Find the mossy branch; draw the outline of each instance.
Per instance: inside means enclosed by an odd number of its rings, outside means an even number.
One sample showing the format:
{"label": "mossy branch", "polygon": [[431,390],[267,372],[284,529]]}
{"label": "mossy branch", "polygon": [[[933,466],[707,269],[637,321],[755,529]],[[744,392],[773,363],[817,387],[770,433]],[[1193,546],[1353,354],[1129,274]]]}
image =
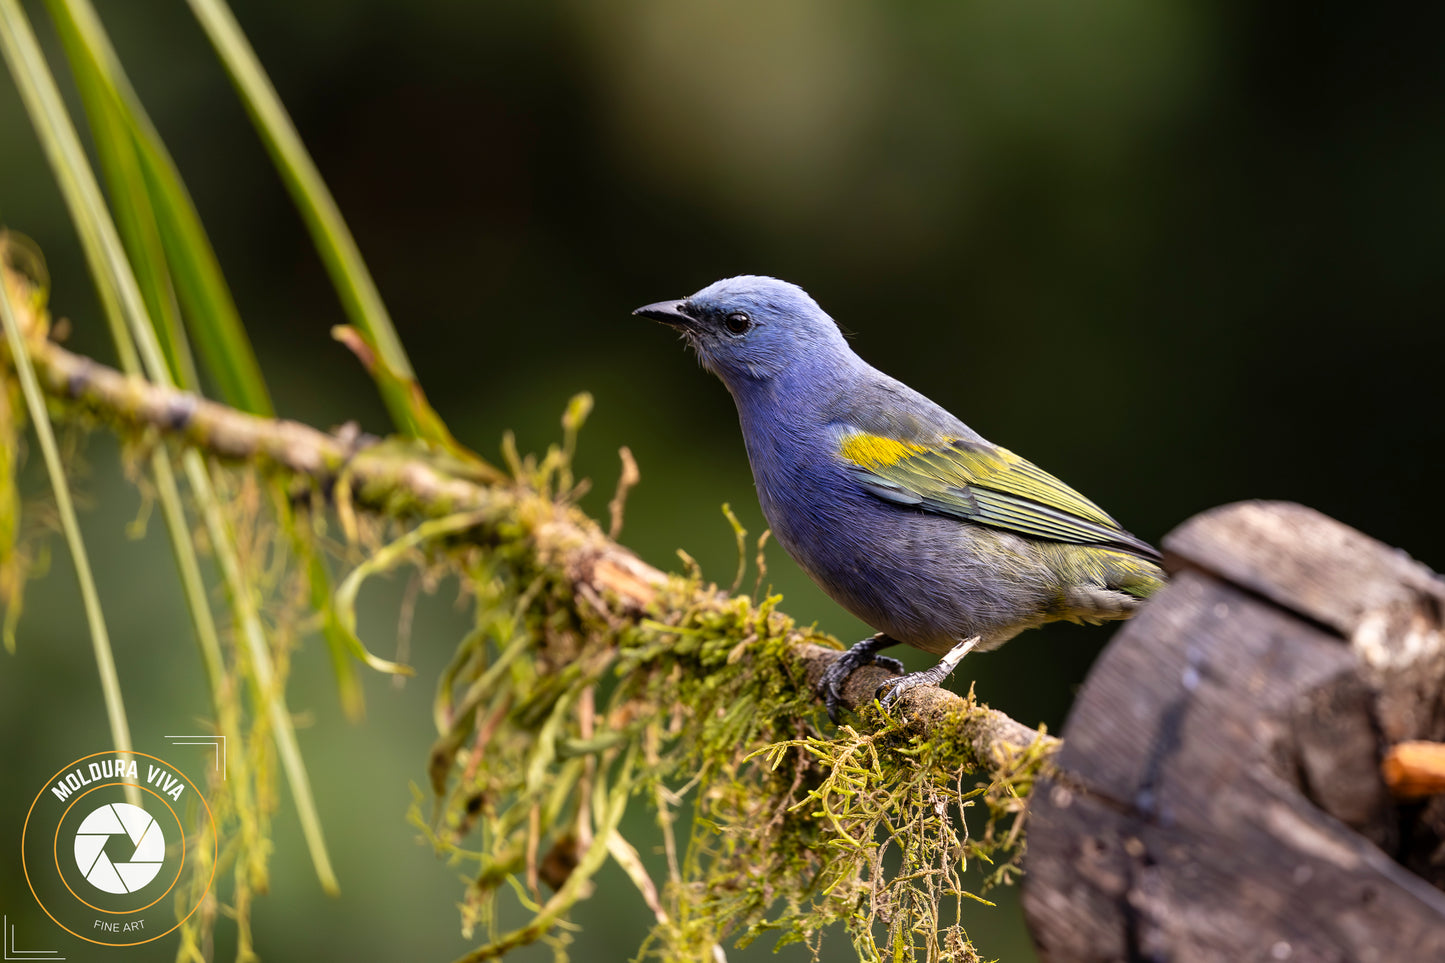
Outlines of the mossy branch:
{"label": "mossy branch", "polygon": [[[1016,876],[1023,845],[1024,802],[1059,741],[944,689],[920,688],[905,694],[899,715],[885,718],[871,700],[886,671],[871,666],[853,673],[842,694],[861,721],[820,731],[814,684],[840,653],[835,640],[799,627],[776,607],[781,599],[734,595],[700,579],[666,574],[638,559],[578,508],[569,458],[591,399],[576,397],[563,417],[564,440],[540,459],[521,458],[509,440],[503,446],[511,475],[423,442],[365,436],[350,426],[331,434],[291,421],[258,417],[99,364],[51,342],[42,298],[8,270],[3,280],[24,310],[15,322],[55,417],[83,425],[102,424],[164,461],[167,445],[196,463],[203,456],[236,464],[234,520],[261,559],[274,557],[260,545],[284,533],[326,551],[324,503],[345,532],[350,573],[326,602],[350,652],[376,670],[402,672],[405,667],[371,655],[355,633],[355,597],[370,575],[414,562],[424,583],[454,574],[474,605],[474,624],[439,680],[433,713],[438,735],[426,762],[433,801],[427,817],[421,791],[409,818],[446,859],[476,864],[461,907],[464,936],[480,928],[486,939],[466,960],[490,959],[517,945],[544,939],[560,952],[567,938],[556,921],[592,888],[589,881],[609,854],[625,867],[659,922],[644,953],[669,960],[709,958],[729,935],[742,944],[767,932],[817,948],[823,929],[841,923],[864,958],[974,959],[963,926],[963,871],[972,859],[989,865],[983,888]],[[668,858],[663,885],[655,886],[616,827],[616,811],[630,796],[652,800]],[[510,888],[534,917],[525,927],[500,932],[496,897]],[[278,604],[305,607],[307,595],[284,590],[270,569],[250,573]],[[263,489],[275,497],[279,530],[266,534],[255,500]],[[624,471],[611,507],[613,533],[635,473],[624,451]],[[691,796],[691,832],[679,847],[673,826],[685,796]],[[895,872],[883,858],[895,848],[906,870]],[[247,893],[237,887],[237,912],[244,914]],[[746,535],[730,514],[742,554]]]}
{"label": "mossy branch", "polygon": [[[31,337],[31,355],[44,392],[67,409],[129,432],[151,431],[219,458],[278,468],[302,477],[354,506],[392,517],[441,517],[467,511],[482,521],[470,536],[484,542],[498,526],[522,525],[541,567],[553,570],[604,617],[629,621],[667,616],[654,607],[672,577],[649,565],[615,541],[579,509],[522,485],[483,485],[450,471],[444,455],[413,443],[396,443],[346,430],[331,434],[292,420],[260,418],[186,392],[155,385],[66,350],[48,339]],[[947,690],[924,688],[907,692],[900,707],[910,729],[924,735],[936,734],[971,746],[979,764],[990,771],[1041,739],[1051,755],[1057,741],[994,710],[976,706]],[[811,686],[840,651],[812,642],[799,631],[790,649],[802,679]],[[884,670],[870,666],[854,673],[843,691],[845,703],[855,710],[869,704],[878,685],[890,675]],[[726,601],[727,595],[711,586],[698,586],[689,607]],[[31,333],[44,328],[21,317],[21,326]]]}

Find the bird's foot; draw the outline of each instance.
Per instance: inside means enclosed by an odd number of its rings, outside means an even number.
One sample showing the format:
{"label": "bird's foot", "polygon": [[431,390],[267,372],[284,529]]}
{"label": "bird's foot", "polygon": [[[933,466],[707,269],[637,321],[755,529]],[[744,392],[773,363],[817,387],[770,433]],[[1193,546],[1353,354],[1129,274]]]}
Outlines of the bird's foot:
{"label": "bird's foot", "polygon": [[939,663],[928,669],[904,675],[897,679],[888,680],[881,684],[875,692],[875,696],[885,711],[890,711],[908,690],[925,685],[936,686],[945,680],[967,653],[976,647],[981,641],[981,637],[975,636],[959,643],[942,657]]}
{"label": "bird's foot", "polygon": [[872,637],[856,643],[825,669],[816,686],[816,691],[824,699],[830,720],[837,724],[843,704],[841,688],[853,671],[867,665],[878,665],[902,676],[904,669],[903,663],[892,657],[877,655],[878,650],[898,643],[882,632]]}

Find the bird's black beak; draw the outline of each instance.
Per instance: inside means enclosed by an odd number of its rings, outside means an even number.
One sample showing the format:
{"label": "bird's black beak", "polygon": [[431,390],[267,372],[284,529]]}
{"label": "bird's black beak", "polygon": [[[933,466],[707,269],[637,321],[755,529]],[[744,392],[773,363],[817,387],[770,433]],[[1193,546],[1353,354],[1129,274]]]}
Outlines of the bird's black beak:
{"label": "bird's black beak", "polygon": [[633,315],[648,318],[678,328],[686,328],[692,326],[695,320],[685,310],[686,301],[664,301],[643,306],[633,311]]}

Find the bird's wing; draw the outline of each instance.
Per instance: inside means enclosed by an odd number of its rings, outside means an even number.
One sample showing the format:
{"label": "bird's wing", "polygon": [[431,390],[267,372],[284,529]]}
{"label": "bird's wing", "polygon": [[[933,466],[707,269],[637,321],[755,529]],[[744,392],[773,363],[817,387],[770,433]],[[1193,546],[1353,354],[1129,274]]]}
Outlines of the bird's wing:
{"label": "bird's wing", "polygon": [[1120,549],[1155,562],[1160,558],[1156,549],[1127,532],[1100,507],[1052,475],[1019,456],[977,438],[942,437],[930,440],[909,440],[852,429],[842,433],[837,454],[864,489],[884,500],[1036,538]]}

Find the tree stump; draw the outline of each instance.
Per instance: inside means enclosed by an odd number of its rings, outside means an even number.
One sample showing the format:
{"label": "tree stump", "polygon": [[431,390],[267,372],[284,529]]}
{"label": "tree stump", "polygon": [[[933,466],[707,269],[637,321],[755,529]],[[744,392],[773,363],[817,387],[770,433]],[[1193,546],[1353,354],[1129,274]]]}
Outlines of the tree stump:
{"label": "tree stump", "polygon": [[1088,677],[1066,724],[1056,771],[1033,792],[1023,901],[1036,944],[1047,963],[1095,961],[1445,961],[1445,797],[1398,803],[1388,792],[1379,766],[1386,749],[1403,740],[1445,738],[1444,580],[1410,558],[1310,509],[1287,503],[1241,503],[1206,512],[1178,528],[1163,542],[1172,582],[1115,636]]}

